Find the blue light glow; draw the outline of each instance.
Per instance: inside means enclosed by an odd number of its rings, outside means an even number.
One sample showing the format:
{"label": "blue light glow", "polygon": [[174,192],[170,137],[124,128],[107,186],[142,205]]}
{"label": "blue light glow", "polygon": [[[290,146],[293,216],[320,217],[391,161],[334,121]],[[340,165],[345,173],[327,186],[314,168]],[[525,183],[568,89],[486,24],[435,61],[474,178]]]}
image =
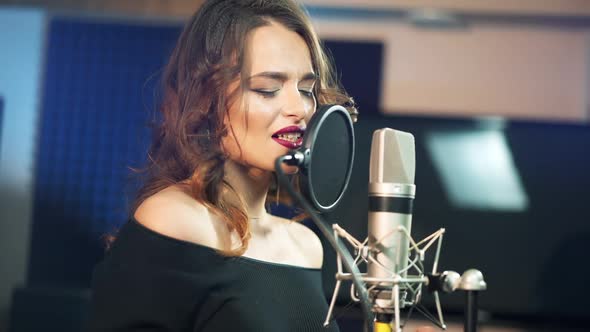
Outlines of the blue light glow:
{"label": "blue light glow", "polygon": [[526,210],[528,206],[528,198],[523,188],[522,183],[503,132],[498,130],[489,130],[485,131],[435,132],[428,135],[426,139],[427,149],[441,178],[446,192],[452,204],[459,208],[512,211],[516,212]]}

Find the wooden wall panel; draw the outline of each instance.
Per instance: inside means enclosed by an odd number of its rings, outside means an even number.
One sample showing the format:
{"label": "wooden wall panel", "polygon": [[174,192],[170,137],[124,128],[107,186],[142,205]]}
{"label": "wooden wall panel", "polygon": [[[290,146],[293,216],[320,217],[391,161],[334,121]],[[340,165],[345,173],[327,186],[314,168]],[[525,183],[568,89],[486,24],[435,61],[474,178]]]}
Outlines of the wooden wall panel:
{"label": "wooden wall panel", "polygon": [[588,81],[590,73],[590,28],[513,23],[495,24],[476,22],[461,28],[442,29],[420,28],[399,20],[387,21],[316,19],[315,23],[322,38],[382,41],[385,47],[380,106],[385,112],[419,114],[471,116],[503,116],[511,118],[519,118],[583,122],[588,121]]}

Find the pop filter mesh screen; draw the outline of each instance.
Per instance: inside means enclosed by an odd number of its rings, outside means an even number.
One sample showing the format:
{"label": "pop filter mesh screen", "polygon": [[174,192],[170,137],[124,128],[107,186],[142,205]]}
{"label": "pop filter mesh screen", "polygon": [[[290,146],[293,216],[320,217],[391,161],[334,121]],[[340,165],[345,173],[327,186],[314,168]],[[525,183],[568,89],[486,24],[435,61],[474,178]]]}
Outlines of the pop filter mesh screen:
{"label": "pop filter mesh screen", "polygon": [[350,167],[352,162],[351,157],[352,152],[351,145],[352,136],[347,124],[347,120],[344,114],[337,112],[331,112],[324,120],[319,127],[311,154],[311,165],[309,174],[312,186],[312,190],[321,206],[330,206],[338,199],[346,183],[346,176]]}

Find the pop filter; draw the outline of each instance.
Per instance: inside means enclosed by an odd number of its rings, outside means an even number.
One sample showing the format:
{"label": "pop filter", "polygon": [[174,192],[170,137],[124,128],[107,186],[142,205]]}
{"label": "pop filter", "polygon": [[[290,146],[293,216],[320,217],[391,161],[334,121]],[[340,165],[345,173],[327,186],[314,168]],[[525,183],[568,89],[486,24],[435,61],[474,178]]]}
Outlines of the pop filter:
{"label": "pop filter", "polygon": [[302,147],[298,150],[304,154],[304,160],[300,165],[299,187],[304,196],[319,212],[328,212],[334,209],[343,196],[348,184],[352,169],[355,147],[353,124],[348,111],[340,105],[323,105],[315,112],[308,123],[303,139]]}

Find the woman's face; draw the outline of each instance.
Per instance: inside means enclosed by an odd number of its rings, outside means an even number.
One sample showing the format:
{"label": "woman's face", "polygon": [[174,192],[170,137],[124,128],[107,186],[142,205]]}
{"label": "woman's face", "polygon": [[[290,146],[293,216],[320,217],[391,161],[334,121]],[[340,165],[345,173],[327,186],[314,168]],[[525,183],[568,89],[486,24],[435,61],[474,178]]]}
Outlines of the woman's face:
{"label": "woman's face", "polygon": [[245,67],[242,72],[243,90],[240,97],[231,104],[225,122],[229,133],[221,143],[231,159],[249,167],[270,171],[274,170],[274,160],[289,150],[301,146],[303,134],[308,120],[315,110],[316,101],[312,91],[317,77],[313,70],[309,49],[304,40],[297,34],[277,23],[257,28],[249,33],[245,51]]}

